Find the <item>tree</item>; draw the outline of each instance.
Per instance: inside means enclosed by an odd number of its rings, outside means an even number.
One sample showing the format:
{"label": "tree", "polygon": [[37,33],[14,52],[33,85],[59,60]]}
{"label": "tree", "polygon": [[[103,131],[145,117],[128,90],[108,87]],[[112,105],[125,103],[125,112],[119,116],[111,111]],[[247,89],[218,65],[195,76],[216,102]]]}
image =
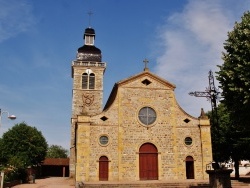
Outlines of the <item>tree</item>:
{"label": "tree", "polygon": [[[241,22],[237,23],[237,21],[232,31],[228,33],[228,39],[225,41],[224,46],[225,51],[222,58],[224,62],[219,68],[218,74],[217,78],[220,84],[220,88],[222,89],[223,103],[228,111],[231,124],[230,130],[231,129],[230,133],[234,140],[231,140],[234,150],[232,154],[232,157],[236,165],[238,165],[239,160],[246,159],[250,158],[249,152],[250,154],[250,139],[249,135],[250,131],[250,90],[250,12],[248,11],[243,14]],[[236,178],[240,178],[238,173],[236,170]],[[241,153],[240,157],[237,153]]]}
{"label": "tree", "polygon": [[61,146],[55,145],[51,145],[48,149],[47,153],[46,158],[67,158],[68,156],[68,151]]}
{"label": "tree", "polygon": [[18,168],[27,168],[28,166],[32,166],[40,164],[44,159],[46,155],[46,153],[48,146],[46,141],[41,132],[39,131],[34,127],[29,126],[25,123],[21,123],[14,126],[10,129],[10,130],[3,134],[0,144],[1,154],[1,159],[3,164],[7,164],[12,165]]}
{"label": "tree", "polygon": [[232,142],[228,143],[228,135],[231,130],[230,131],[231,125],[231,121],[230,123],[229,115],[224,105],[223,104],[219,104],[217,108],[217,113],[218,119],[217,117],[213,117],[214,114],[210,111],[206,113],[208,116],[210,120],[215,119],[219,121],[216,123],[213,122],[215,121],[211,121],[211,132],[212,142],[213,156],[213,160],[217,162],[222,162],[229,161],[231,156],[231,143]]}
{"label": "tree", "polygon": [[242,17],[242,21],[239,23],[236,22],[233,30],[228,33],[228,38],[224,44],[224,48],[227,52],[223,52],[223,57],[224,63],[220,66],[218,66],[220,70],[216,73],[218,74],[217,78],[220,84],[222,90],[222,94],[224,98],[223,102],[226,106],[229,111],[233,121],[238,125],[250,125],[250,116],[248,115],[250,111],[250,12],[246,12]]}
{"label": "tree", "polygon": [[[235,126],[230,119],[230,115],[227,109],[224,104],[219,104],[217,110],[218,120],[218,124],[217,122],[216,127],[211,121],[211,133],[212,137],[213,155],[213,159],[218,162],[227,162],[230,160],[234,161],[235,165],[235,176],[238,180],[239,178],[239,161],[242,160],[249,158],[249,154],[248,151],[250,150],[250,146],[249,142],[246,141],[250,136],[246,133],[244,129],[242,129],[238,126]],[[210,119],[215,118],[212,115],[211,111],[207,113],[207,114]]]}

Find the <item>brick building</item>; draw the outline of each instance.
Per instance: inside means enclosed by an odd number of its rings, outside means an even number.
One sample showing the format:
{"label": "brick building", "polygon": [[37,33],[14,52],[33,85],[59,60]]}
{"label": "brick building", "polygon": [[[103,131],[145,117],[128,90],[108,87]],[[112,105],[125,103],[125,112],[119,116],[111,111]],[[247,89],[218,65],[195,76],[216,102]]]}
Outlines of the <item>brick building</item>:
{"label": "brick building", "polygon": [[77,58],[72,63],[72,73],[73,83],[72,96],[71,143],[70,170],[70,175],[75,178],[77,182],[102,181],[149,180],[209,179],[206,173],[206,164],[210,163],[212,159],[210,128],[209,120],[201,109],[201,116],[197,118],[193,117],[184,111],[178,104],[176,100],[174,91],[175,85],[160,77],[152,73],[146,66],[142,72],[120,81],[115,84],[106,104],[103,109],[103,78],[106,66],[106,62],[102,62],[101,50],[94,46],[95,32],[93,28],[86,28],[84,35],[85,44],[77,50]]}

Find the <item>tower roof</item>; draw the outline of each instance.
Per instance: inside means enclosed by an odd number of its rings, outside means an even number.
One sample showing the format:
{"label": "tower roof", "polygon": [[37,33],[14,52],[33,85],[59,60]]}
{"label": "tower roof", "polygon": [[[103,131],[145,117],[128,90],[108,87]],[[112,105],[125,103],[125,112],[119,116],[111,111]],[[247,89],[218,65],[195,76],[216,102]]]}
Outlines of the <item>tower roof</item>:
{"label": "tower roof", "polygon": [[95,30],[93,28],[89,27],[85,29],[84,38],[85,36],[86,35],[94,35],[95,37]]}
{"label": "tower roof", "polygon": [[86,45],[81,46],[83,47],[78,48],[78,53],[82,53],[95,54],[101,54],[101,50],[98,48],[94,46]]}
{"label": "tower roof", "polygon": [[95,30],[93,28],[89,27],[85,29],[84,36],[84,41],[85,41],[83,46],[79,48],[78,47],[77,55],[77,59],[85,61],[92,61],[101,62],[102,60],[101,50],[98,48],[94,46],[95,32]]}

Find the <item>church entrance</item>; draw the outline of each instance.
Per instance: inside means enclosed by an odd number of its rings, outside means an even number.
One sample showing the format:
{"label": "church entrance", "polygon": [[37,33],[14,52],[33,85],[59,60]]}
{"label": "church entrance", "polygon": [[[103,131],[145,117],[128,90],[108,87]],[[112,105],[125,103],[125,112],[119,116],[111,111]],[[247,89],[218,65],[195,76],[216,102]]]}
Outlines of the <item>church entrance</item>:
{"label": "church entrance", "polygon": [[194,162],[193,157],[189,156],[187,156],[186,159],[186,178],[189,179],[194,179]]}
{"label": "church entrance", "polygon": [[105,156],[101,156],[99,159],[99,180],[102,181],[108,181],[108,173],[109,175],[108,170],[108,166],[109,166],[108,164],[109,162],[107,157]]}
{"label": "church entrance", "polygon": [[152,144],[150,143],[146,143],[142,145],[139,150],[139,174],[140,180],[157,180],[158,178],[158,151],[156,147]]}

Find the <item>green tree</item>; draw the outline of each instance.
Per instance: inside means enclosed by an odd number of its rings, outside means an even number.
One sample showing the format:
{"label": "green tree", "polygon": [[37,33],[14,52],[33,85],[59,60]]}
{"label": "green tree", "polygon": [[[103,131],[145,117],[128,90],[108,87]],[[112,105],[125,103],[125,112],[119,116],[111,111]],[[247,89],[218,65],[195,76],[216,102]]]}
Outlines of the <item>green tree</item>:
{"label": "green tree", "polygon": [[[228,135],[231,130],[230,131],[231,123],[229,117],[229,115],[224,105],[223,104],[219,104],[217,108],[217,113],[218,119],[217,117],[213,117],[213,115],[211,111],[207,112],[208,117],[211,121],[211,132],[212,142],[213,156],[213,160],[217,162],[225,162],[230,160],[231,154],[231,145],[228,141]],[[215,122],[218,120],[217,124]]]}
{"label": "green tree", "polygon": [[[224,104],[220,104],[217,109],[218,121],[219,122],[215,125],[214,126],[213,121],[211,121],[211,133],[212,137],[213,155],[213,159],[218,162],[228,162],[229,160],[233,160],[235,164],[235,175],[238,180],[239,177],[239,161],[242,160],[249,158],[249,153],[246,153],[248,152],[250,147],[248,142],[246,141],[250,136],[246,134],[245,130],[240,128],[239,126],[235,126],[230,119],[230,115]],[[212,117],[212,115],[211,111],[206,114],[208,115],[210,119],[214,118],[216,117]]]}
{"label": "green tree", "polygon": [[240,126],[245,125],[250,126],[250,118],[249,114],[250,110],[250,12],[246,12],[242,17],[242,21],[239,23],[236,22],[233,30],[228,33],[228,38],[224,44],[224,49],[227,51],[223,52],[223,57],[224,63],[220,66],[218,66],[220,70],[216,73],[218,74],[217,78],[220,84],[222,90],[222,94],[224,98],[223,102],[226,106],[230,113],[230,115],[235,124]]}
{"label": "green tree", "polygon": [[67,158],[68,156],[68,150],[65,149],[61,146],[55,145],[51,145],[48,149],[47,153],[46,158]]}
{"label": "green tree", "polygon": [[5,133],[3,135],[0,143],[1,155],[1,159],[3,164],[7,164],[12,165],[18,168],[27,168],[28,166],[32,166],[40,164],[44,159],[46,155],[46,153],[48,146],[46,141],[41,132],[39,131],[34,127],[29,126],[25,123],[19,123],[21,124],[17,124]]}
{"label": "green tree", "polygon": [[[229,135],[231,134],[232,139],[233,153],[231,154],[236,166],[238,165],[238,161],[244,159],[250,159],[250,136],[249,138],[250,132],[250,91],[250,12],[248,11],[243,14],[241,22],[236,22],[234,27],[232,31],[228,33],[228,39],[225,41],[224,46],[225,51],[222,58],[224,62],[219,68],[218,74],[217,78],[220,84],[220,88],[222,89],[223,103],[228,111],[229,116],[231,124],[230,129]],[[236,170],[236,178],[240,178],[238,173]]]}

